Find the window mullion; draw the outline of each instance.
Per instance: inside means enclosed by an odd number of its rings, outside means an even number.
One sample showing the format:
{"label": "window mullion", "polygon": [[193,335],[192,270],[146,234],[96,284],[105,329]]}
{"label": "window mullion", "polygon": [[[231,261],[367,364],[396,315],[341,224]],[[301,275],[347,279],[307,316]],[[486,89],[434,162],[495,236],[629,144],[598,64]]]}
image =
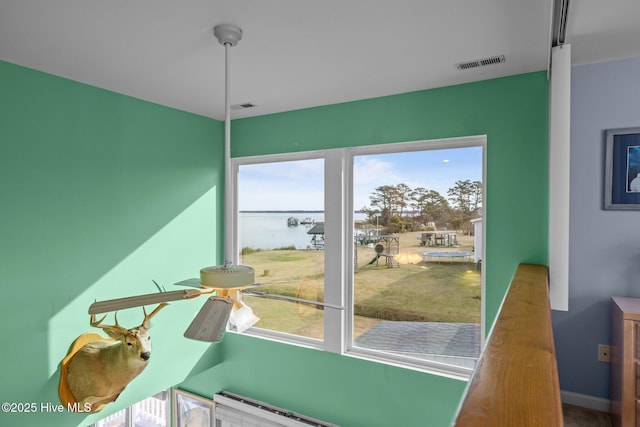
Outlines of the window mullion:
{"label": "window mullion", "polygon": [[133,406],[130,406],[126,408],[125,413],[126,421],[125,425],[128,427],[135,427],[133,410]]}
{"label": "window mullion", "polygon": [[353,153],[349,150],[345,150],[343,167],[344,175],[343,197],[345,201],[346,205],[343,222],[344,231],[344,235],[349,237],[345,243],[345,251],[343,257],[346,267],[344,273],[344,278],[343,293],[345,301],[345,319],[343,343],[344,352],[348,352],[352,346],[354,323],[353,319],[354,309],[354,291],[353,287],[355,266],[355,262],[354,255],[355,251],[353,234],[354,212],[354,206],[353,197],[354,193],[353,184]]}
{"label": "window mullion", "polygon": [[[325,159],[325,254],[324,301],[329,304],[341,307],[345,307],[344,295],[345,259],[344,255],[345,247],[345,237],[343,221],[345,209],[344,193],[343,150],[332,150],[327,152]],[[325,307],[324,312],[325,350],[342,354],[344,350],[344,334],[345,316],[344,309]]]}

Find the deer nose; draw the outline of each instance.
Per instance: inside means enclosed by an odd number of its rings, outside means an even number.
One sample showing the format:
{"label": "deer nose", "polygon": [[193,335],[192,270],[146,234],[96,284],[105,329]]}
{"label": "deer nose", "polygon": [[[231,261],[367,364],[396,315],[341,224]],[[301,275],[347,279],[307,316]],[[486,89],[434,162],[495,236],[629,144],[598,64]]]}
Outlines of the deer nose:
{"label": "deer nose", "polygon": [[148,351],[141,353],[141,358],[145,360],[149,360],[150,356],[150,352]]}

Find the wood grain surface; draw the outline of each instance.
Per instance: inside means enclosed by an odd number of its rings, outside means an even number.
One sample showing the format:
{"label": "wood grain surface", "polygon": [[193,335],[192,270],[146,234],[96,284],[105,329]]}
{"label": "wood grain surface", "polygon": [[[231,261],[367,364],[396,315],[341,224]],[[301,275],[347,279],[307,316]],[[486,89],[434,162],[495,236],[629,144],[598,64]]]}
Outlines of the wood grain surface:
{"label": "wood grain surface", "polygon": [[563,426],[563,420],[549,302],[548,269],[544,265],[519,264],[496,321],[470,381],[453,424],[457,427],[472,426],[520,426]]}

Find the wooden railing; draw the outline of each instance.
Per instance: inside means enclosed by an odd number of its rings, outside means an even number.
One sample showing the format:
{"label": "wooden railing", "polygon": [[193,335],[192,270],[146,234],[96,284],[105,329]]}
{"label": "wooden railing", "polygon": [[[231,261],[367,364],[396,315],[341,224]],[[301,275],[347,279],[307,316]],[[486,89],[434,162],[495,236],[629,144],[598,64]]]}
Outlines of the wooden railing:
{"label": "wooden railing", "polygon": [[518,267],[490,335],[469,383],[453,425],[457,427],[504,426],[543,426],[548,427],[563,426],[563,421],[549,301],[548,270],[546,266],[521,263]]}

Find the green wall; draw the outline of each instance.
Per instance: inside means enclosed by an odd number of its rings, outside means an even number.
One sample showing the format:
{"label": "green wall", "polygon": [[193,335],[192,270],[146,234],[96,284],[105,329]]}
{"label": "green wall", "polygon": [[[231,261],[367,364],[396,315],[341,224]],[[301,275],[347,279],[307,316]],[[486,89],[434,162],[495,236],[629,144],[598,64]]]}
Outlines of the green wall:
{"label": "green wall", "polygon": [[231,154],[235,157],[433,139],[487,134],[486,222],[487,232],[485,263],[487,278],[487,319],[494,319],[516,265],[521,262],[547,264],[548,193],[548,85],[545,71],[485,81],[308,109],[232,121],[233,142]]}
{"label": "green wall", "polygon": [[[0,224],[1,329],[5,345],[0,357],[1,401],[57,403],[58,364],[74,338],[90,329],[86,309],[92,301],[155,291],[152,278],[169,288],[176,281],[196,276],[200,267],[222,262],[223,130],[222,123],[9,64],[0,61],[0,166],[2,213]],[[547,262],[547,83],[545,73],[541,72],[463,85],[233,121],[233,156],[240,156],[480,134],[487,134],[487,314],[493,319],[517,262]],[[82,426],[178,382],[185,389],[208,396],[223,388],[347,426],[447,426],[466,383],[424,373],[230,333],[221,344],[209,345],[181,338],[202,300],[171,304],[152,321],[154,349],[149,367],[127,388],[118,401],[96,416],[39,413],[16,416],[0,413],[0,425]],[[127,309],[118,318],[128,327],[140,324],[141,312]]]}
{"label": "green wall", "polygon": [[[200,267],[221,262],[220,203],[222,193],[223,123],[6,63],[0,61],[0,230],[1,330],[0,401],[57,403],[58,365],[75,337],[90,330],[87,308],[93,301],[156,291],[152,278],[169,289],[178,280],[197,276]],[[128,387],[115,404],[109,406],[97,418],[179,382],[203,365],[208,369],[219,360],[220,350],[206,344],[184,339],[182,334],[202,301],[170,304],[152,320],[153,354],[148,368]],[[40,413],[16,416],[0,413],[0,425],[49,426],[85,425],[96,418],[73,414],[50,414]],[[129,328],[140,324],[143,316],[140,308],[120,312],[119,321]]]}
{"label": "green wall", "polygon": [[[483,134],[487,134],[487,157],[486,204],[487,232],[485,261],[486,283],[487,329],[491,326],[517,264],[522,262],[547,263],[548,193],[547,164],[548,124],[548,86],[545,72],[540,72],[475,83],[232,121],[233,157]],[[455,380],[395,367],[228,333],[223,344],[223,363],[200,375],[191,378],[183,384],[186,389],[208,395],[220,388],[243,394],[348,427],[369,426],[445,426],[449,424],[466,384]]]}

